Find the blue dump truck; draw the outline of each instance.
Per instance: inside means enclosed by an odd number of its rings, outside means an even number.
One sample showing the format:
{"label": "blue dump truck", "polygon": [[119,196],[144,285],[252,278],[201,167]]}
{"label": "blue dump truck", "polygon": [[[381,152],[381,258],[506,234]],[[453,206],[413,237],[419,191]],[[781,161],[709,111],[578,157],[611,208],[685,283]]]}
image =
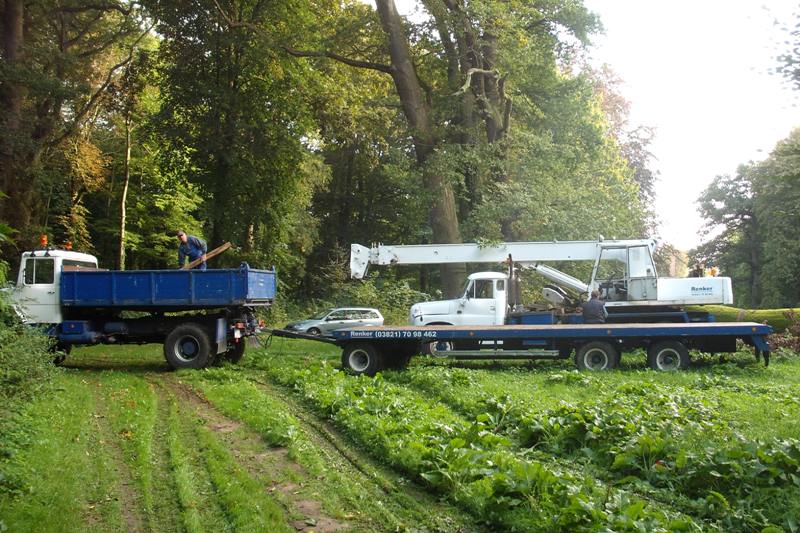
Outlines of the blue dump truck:
{"label": "blue dump truck", "polygon": [[25,323],[42,326],[55,339],[62,359],[74,345],[163,343],[165,359],[172,368],[204,368],[220,356],[235,362],[241,359],[245,350],[245,338],[259,333],[259,325],[254,313],[255,308],[272,305],[276,292],[276,274],[274,270],[256,270],[243,263],[238,269],[114,271],[99,269],[95,256],[71,251],[49,249],[23,253],[16,285],[11,291],[11,300]]}

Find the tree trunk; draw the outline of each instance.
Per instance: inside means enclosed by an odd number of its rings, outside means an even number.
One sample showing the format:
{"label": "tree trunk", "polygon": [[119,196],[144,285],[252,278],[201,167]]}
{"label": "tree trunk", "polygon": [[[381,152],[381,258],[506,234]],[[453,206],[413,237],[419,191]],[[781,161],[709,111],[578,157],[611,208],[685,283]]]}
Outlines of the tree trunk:
{"label": "tree trunk", "polygon": [[25,171],[26,167],[23,163],[27,151],[23,149],[26,143],[22,140],[21,121],[23,103],[27,93],[26,87],[14,79],[20,75],[18,71],[24,64],[23,50],[24,42],[24,0],[5,0],[3,16],[3,56],[7,71],[11,73],[12,81],[0,87],[0,115],[5,117],[0,148],[0,187],[9,197],[2,202],[1,218],[20,232],[28,231],[31,218],[31,187]]}
{"label": "tree trunk", "polygon": [[[388,37],[392,69],[392,77],[405,115],[410,127],[415,148],[416,159],[422,170],[424,187],[431,196],[430,218],[434,243],[460,243],[461,241],[455,198],[451,184],[433,169],[426,164],[430,155],[435,151],[438,141],[434,133],[430,105],[414,67],[409,46],[400,17],[393,0],[375,0],[382,26]],[[466,267],[464,263],[441,265],[443,290],[446,297],[455,297],[462,287],[466,274]]]}
{"label": "tree trunk", "polygon": [[120,213],[120,229],[119,252],[119,256],[118,260],[119,270],[125,270],[125,262],[126,256],[125,252],[126,240],[126,205],[130,179],[131,143],[131,118],[129,114],[125,120],[125,152],[124,175],[124,180],[121,198]]}

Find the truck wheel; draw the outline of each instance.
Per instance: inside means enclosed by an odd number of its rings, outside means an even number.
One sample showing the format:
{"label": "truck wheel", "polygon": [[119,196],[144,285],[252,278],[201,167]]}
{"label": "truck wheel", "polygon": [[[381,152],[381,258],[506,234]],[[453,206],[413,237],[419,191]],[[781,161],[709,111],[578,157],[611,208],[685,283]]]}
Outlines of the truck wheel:
{"label": "truck wheel", "polygon": [[585,344],[578,349],[575,356],[575,364],[579,370],[587,370],[594,371],[609,370],[618,367],[620,357],[618,352],[614,346],[606,342],[598,341],[593,341]]}
{"label": "truck wheel", "polygon": [[357,343],[346,346],[343,351],[342,358],[342,366],[344,370],[354,375],[358,375],[365,374],[369,376],[373,376],[384,367],[384,361],[383,354],[372,345],[364,343]]}
{"label": "truck wheel", "polygon": [[660,371],[672,371],[685,369],[689,366],[690,360],[688,350],[684,344],[678,341],[664,341],[651,345],[648,351],[648,364],[652,369]]}
{"label": "truck wheel", "polygon": [[[441,340],[427,343],[423,343],[420,348],[420,353],[424,355],[436,357],[448,357],[442,352],[448,352],[454,350],[454,343],[449,341]],[[433,354],[435,349],[439,353]]]}
{"label": "truck wheel", "polygon": [[245,352],[245,344],[244,339],[240,339],[223,354],[225,359],[233,363],[238,363],[242,358]]}
{"label": "truck wheel", "polygon": [[198,369],[207,367],[213,360],[210,340],[206,330],[198,324],[186,323],[175,327],[164,342],[164,352],[167,362],[173,369],[190,368]]}

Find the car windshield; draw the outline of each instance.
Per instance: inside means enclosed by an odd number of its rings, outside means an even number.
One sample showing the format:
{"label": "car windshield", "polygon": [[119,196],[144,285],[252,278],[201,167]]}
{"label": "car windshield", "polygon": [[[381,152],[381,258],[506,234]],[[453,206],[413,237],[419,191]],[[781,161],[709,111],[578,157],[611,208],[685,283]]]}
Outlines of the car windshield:
{"label": "car windshield", "polygon": [[331,309],[327,309],[327,310],[322,311],[309,317],[309,320],[320,320],[325,318],[331,311]]}

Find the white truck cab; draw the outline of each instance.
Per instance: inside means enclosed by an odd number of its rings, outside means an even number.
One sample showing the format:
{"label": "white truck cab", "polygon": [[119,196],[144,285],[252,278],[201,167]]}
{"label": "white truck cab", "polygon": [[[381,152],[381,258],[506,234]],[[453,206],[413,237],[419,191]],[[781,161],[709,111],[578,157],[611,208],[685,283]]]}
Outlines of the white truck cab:
{"label": "white truck cab", "polygon": [[60,302],[60,274],[63,269],[97,269],[97,258],[88,254],[63,250],[48,249],[23,253],[15,287],[11,288],[11,296],[15,309],[27,324],[56,324],[62,322],[62,312]]}
{"label": "white truck cab", "polygon": [[507,293],[507,275],[499,272],[480,272],[469,275],[463,294],[458,299],[417,303],[412,306],[410,312],[410,324],[415,325],[434,325],[438,324],[461,325],[502,325],[505,321],[508,298]]}

